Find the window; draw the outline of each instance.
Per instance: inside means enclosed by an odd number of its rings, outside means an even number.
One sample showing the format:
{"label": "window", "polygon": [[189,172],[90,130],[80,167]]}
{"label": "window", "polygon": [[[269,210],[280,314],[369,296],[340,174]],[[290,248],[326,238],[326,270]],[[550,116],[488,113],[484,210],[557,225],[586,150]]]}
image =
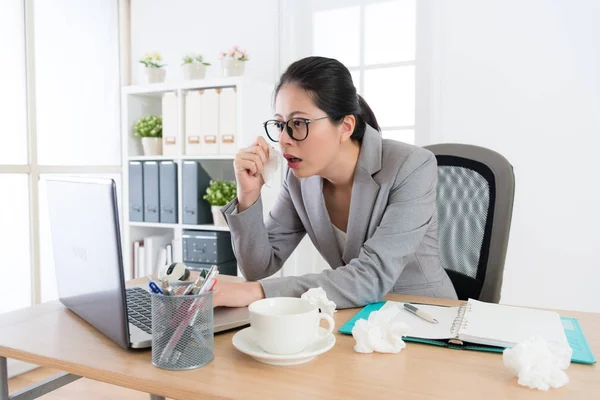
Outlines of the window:
{"label": "window", "polygon": [[415,139],[415,72],[416,50],[416,0],[394,0],[390,1],[364,0],[345,1],[339,0],[313,0],[296,4],[288,0],[283,3],[285,20],[290,23],[283,27],[296,32],[283,36],[282,45],[296,50],[295,54],[282,51],[283,67],[297,59],[310,55],[324,56],[338,59],[349,69],[358,92],[362,95],[373,110],[382,129],[383,137],[404,141],[414,145]]}
{"label": "window", "polygon": [[0,147],[0,186],[4,195],[0,198],[0,249],[3,259],[0,269],[3,278],[10,283],[0,294],[0,313],[56,298],[54,278],[54,265],[51,254],[52,245],[47,219],[47,205],[44,198],[42,179],[46,174],[93,175],[112,176],[120,186],[120,154],[119,105],[118,0],[90,0],[83,3],[77,0],[3,0],[0,4],[0,36],[12,39],[0,41],[0,50],[7,61],[0,64],[0,79],[4,92],[0,105],[3,117],[3,143]]}

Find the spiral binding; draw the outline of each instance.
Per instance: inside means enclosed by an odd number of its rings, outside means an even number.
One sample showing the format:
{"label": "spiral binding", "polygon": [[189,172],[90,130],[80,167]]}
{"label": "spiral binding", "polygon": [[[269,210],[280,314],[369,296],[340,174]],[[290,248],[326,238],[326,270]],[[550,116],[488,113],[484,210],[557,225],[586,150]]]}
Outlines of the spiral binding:
{"label": "spiral binding", "polygon": [[466,317],[467,312],[471,312],[471,305],[467,303],[467,304],[460,306],[458,311],[457,316],[454,320],[451,327],[451,332],[454,337],[457,341],[460,330],[468,328],[468,320]]}

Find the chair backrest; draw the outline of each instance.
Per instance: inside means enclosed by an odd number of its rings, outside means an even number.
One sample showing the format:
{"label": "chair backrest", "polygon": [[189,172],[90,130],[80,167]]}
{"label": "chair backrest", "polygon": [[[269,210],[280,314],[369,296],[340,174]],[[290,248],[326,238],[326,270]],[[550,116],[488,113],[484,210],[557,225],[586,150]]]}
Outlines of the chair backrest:
{"label": "chair backrest", "polygon": [[441,262],[453,283],[460,300],[472,298],[488,302],[498,303],[500,299],[505,259],[509,236],[514,198],[515,182],[512,165],[503,156],[492,150],[471,145],[448,143],[424,146],[435,154],[438,165],[437,205],[439,242]]}

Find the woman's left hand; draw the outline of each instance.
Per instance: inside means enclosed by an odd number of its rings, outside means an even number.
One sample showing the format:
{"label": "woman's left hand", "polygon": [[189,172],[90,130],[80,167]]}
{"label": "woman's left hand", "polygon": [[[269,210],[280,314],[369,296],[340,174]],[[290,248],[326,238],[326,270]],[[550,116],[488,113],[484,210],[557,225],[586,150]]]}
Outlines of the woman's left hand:
{"label": "woman's left hand", "polygon": [[262,287],[259,282],[229,282],[217,279],[217,283],[213,291],[213,306],[240,307],[244,307],[257,300],[259,300],[265,297]]}

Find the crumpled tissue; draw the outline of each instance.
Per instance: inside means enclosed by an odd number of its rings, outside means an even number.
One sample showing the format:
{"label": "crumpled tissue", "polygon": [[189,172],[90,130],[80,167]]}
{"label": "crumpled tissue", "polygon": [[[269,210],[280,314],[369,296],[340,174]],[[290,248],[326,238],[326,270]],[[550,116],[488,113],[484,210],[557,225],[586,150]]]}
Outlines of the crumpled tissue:
{"label": "crumpled tissue", "polygon": [[318,306],[321,310],[321,312],[329,315],[333,317],[334,312],[336,312],[336,304],[328,299],[325,291],[320,287],[316,288],[312,288],[300,296],[302,299],[307,300],[312,304]]}
{"label": "crumpled tissue", "polygon": [[279,151],[272,145],[269,150],[269,157],[263,168],[262,175],[266,185],[271,188],[271,183],[276,174],[279,169],[280,163],[282,157]]}
{"label": "crumpled tissue", "polygon": [[398,353],[407,346],[402,337],[407,335],[410,330],[409,326],[405,323],[400,321],[393,321],[400,311],[396,306],[375,311],[370,314],[368,319],[359,319],[355,324],[352,330],[352,335],[356,341],[354,348],[355,352],[364,353],[380,352],[383,353]]}
{"label": "crumpled tissue", "polygon": [[540,390],[547,391],[550,387],[554,388],[558,388],[568,383],[569,379],[565,371],[570,365],[572,354],[572,349],[567,343],[563,344],[558,344],[549,342],[538,336],[534,336],[529,339],[516,345],[515,347],[504,350],[503,355],[503,360],[505,367],[509,369],[514,375],[518,376],[518,384],[532,388],[536,388]]}

